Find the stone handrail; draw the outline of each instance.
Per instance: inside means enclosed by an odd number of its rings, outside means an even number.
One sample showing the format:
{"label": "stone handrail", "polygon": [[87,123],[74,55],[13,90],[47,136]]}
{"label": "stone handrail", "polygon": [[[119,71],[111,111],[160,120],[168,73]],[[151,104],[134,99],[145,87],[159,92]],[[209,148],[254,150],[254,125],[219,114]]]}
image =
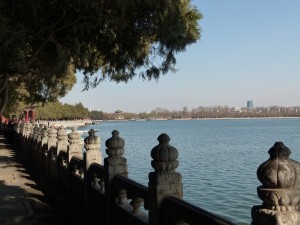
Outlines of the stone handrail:
{"label": "stone handrail", "polygon": [[[83,153],[79,134],[75,127],[68,136],[63,127],[51,128],[29,124],[16,124],[14,131],[11,135],[12,144],[16,149],[20,149],[25,155],[35,161],[38,168],[52,179],[56,180],[59,187],[71,196],[78,208],[87,211],[95,225],[100,220],[104,220],[105,224],[118,225],[127,220],[127,224],[138,224],[161,225],[165,224],[184,225],[190,224],[233,225],[233,223],[182,200],[183,192],[181,174],[176,172],[179,163],[178,161],[178,150],[169,144],[170,139],[167,134],[161,134],[158,138],[159,144],[151,150],[151,164],[154,170],[149,173],[149,183],[148,188],[128,178],[127,159],[123,157],[125,142],[120,136],[119,131],[113,130],[112,137],[105,141],[107,155],[102,165],[102,157],[100,149],[100,138],[96,136],[94,130],[89,130],[89,135],[84,141],[85,152]],[[258,187],[258,194],[264,203],[260,206],[254,206],[252,210],[252,225],[300,225],[300,219],[299,207],[300,201],[300,163],[289,159],[290,150],[282,143],[277,142],[269,151],[270,159],[263,163],[258,169],[257,174],[262,186]]]}
{"label": "stone handrail", "polygon": [[161,220],[161,224],[175,224],[180,225],[193,224],[197,224],[200,220],[203,224],[226,225],[235,225],[229,221],[222,218],[212,213],[200,208],[185,201],[174,197],[168,197],[162,202],[161,209],[161,213],[162,217]]}

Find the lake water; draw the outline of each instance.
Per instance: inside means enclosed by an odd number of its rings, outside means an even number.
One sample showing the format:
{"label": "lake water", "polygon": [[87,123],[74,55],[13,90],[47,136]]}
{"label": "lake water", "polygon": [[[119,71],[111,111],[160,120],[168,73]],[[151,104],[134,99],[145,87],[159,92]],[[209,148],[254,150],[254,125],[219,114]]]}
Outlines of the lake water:
{"label": "lake water", "polygon": [[120,132],[120,136],[125,140],[125,152],[124,156],[128,162],[129,177],[147,186],[148,180],[148,173],[152,171],[150,153],[152,148],[158,144],[157,137],[162,133],[167,133],[171,139],[170,144],[178,149],[179,155],[179,166],[176,171],[182,174],[184,199],[204,209],[224,217],[237,224],[251,224],[251,209],[253,205],[260,205],[261,201],[257,196],[256,189],[260,184],[256,176],[257,167],[269,158],[268,151],[275,142],[281,141],[292,150],[291,158],[300,162],[300,119],[227,119],[222,120],[152,121],[135,121],[103,122],[99,125],[92,125],[78,128],[80,130],[87,131],[92,128],[98,131],[101,138],[102,156],[106,157],[104,141],[111,137],[111,132],[116,129]]}

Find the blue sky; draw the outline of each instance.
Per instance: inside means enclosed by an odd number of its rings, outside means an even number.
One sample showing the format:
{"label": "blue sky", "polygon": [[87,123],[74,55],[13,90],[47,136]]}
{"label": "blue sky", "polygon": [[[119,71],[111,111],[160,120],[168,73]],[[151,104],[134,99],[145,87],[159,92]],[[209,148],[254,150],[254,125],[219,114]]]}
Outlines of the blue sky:
{"label": "blue sky", "polygon": [[204,17],[200,22],[201,32],[201,39],[196,43],[188,47],[186,51],[177,55],[177,72],[164,75],[157,81],[142,81],[137,78],[125,84],[118,84],[111,82],[103,82],[96,88],[83,92],[82,75],[78,73],[78,82],[71,91],[59,101],[72,104],[80,102],[91,110],[101,110],[105,112],[113,112],[119,110],[130,112],[149,112],[158,107],[173,110],[181,110],[185,105],[190,110],[199,106],[208,106],[223,105],[244,107],[247,100],[253,100],[254,107],[275,105],[288,106],[300,106],[300,0],[193,0],[192,4],[197,7]]}

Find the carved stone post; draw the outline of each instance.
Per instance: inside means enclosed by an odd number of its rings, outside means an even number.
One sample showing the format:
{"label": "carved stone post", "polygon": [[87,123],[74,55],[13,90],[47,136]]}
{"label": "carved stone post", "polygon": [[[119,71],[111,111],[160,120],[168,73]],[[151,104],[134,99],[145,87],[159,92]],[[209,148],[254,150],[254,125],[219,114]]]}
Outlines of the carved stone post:
{"label": "carved stone post", "polygon": [[64,127],[65,126],[60,126],[57,132],[57,140],[58,138],[57,146],[57,150],[56,154],[57,158],[60,154],[60,151],[62,151],[66,153],[67,153],[68,149],[68,143],[69,145],[68,138],[68,134]]}
{"label": "carved stone post", "polygon": [[26,148],[27,152],[29,151],[30,153],[31,149],[31,143],[33,128],[33,124],[29,123],[27,123],[26,132]]}
{"label": "carved stone post", "polygon": [[14,123],[14,130],[18,135],[20,131],[20,124],[21,123],[18,122]]}
{"label": "carved stone post", "polygon": [[46,165],[48,161],[48,156],[47,143],[49,138],[48,135],[48,126],[46,125],[44,125],[43,129],[41,131],[41,144],[39,152],[40,153],[40,157],[39,162],[40,162],[42,167],[46,169],[47,165]]}
{"label": "carved stone post", "polygon": [[257,176],[262,185],[257,188],[258,195],[263,202],[261,206],[254,206],[252,209],[252,225],[300,225],[300,219],[299,205],[300,201],[300,164],[288,158],[291,153],[290,149],[281,142],[276,142],[273,147],[269,151],[270,159],[260,165],[257,171]]}
{"label": "carved stone post", "polygon": [[13,142],[16,148],[17,147],[21,147],[19,146],[20,142],[19,136],[20,130],[20,123],[16,122],[18,123],[14,123],[14,135],[13,139],[14,137],[14,142]]}
{"label": "carved stone post", "polygon": [[80,141],[80,135],[78,131],[77,132],[77,127],[73,127],[72,130],[72,132],[68,134],[69,141],[70,145],[68,147],[68,164],[71,161],[72,157],[82,158],[82,151]]}
{"label": "carved stone post", "polygon": [[20,126],[20,135],[21,143],[20,141],[21,145],[21,149],[24,150],[25,146],[24,148],[25,144],[25,137],[24,139],[26,131],[25,123],[22,122]]}
{"label": "carved stone post", "polygon": [[28,123],[24,123],[24,125],[22,129],[22,148],[25,152],[27,149],[27,139],[28,133],[27,135],[28,129]]}
{"label": "carved stone post", "polygon": [[53,127],[55,126],[51,126],[51,127],[48,131],[48,136],[49,136],[47,149],[48,155],[48,159],[47,164],[48,162],[47,168],[50,172],[52,176],[57,177],[56,174],[56,155],[57,137],[57,130]]}
{"label": "carved stone post", "polygon": [[21,122],[20,127],[20,133],[22,137],[24,133],[25,128],[24,130],[25,123]]}
{"label": "carved stone post", "polygon": [[29,140],[32,130],[32,124],[31,123],[27,123],[26,130],[26,136],[27,140]]}
{"label": "carved stone post", "polygon": [[36,124],[33,129],[33,142],[35,142],[37,140],[38,132],[39,127],[38,124]]}
{"label": "carved stone post", "polygon": [[84,139],[84,146],[86,150],[85,157],[85,171],[89,171],[88,170],[91,164],[96,163],[101,164],[102,160],[102,155],[100,149],[100,138],[94,134],[97,132],[93,129],[92,129],[88,131],[89,135],[89,136]]}
{"label": "carved stone post", "polygon": [[47,142],[48,146],[47,147],[48,151],[51,149],[56,148],[57,142],[57,131],[52,125],[51,127],[48,131],[48,135],[49,139],[48,140],[48,144]]}
{"label": "carved stone post", "polygon": [[177,159],[178,156],[178,152],[176,148],[169,145],[170,137],[166,134],[161,134],[158,138],[159,144],[151,150],[151,154],[152,160],[151,164],[155,171],[149,173],[149,225],[157,225],[159,220],[158,220],[160,205],[163,198],[167,196],[173,196],[179,198],[183,198],[182,175],[174,170],[178,167],[179,163]]}
{"label": "carved stone post", "polygon": [[30,142],[32,142],[34,131],[35,125],[34,124],[30,124],[29,137]]}
{"label": "carved stone post", "polygon": [[40,157],[40,149],[42,137],[42,133],[43,125],[41,124],[40,123],[37,130],[36,131],[36,132],[35,148],[34,149],[35,153],[34,155],[36,156],[34,157],[36,162],[38,162]]}
{"label": "carved stone post", "polygon": [[121,175],[125,177],[127,177],[128,173],[127,166],[127,162],[126,158],[122,157],[124,153],[125,140],[120,137],[119,136],[119,131],[115,130],[112,133],[112,137],[106,140],[105,144],[107,148],[106,152],[108,156],[104,160],[104,167],[106,172],[105,177],[105,190],[109,192],[109,186],[112,178],[117,175]]}
{"label": "carved stone post", "polygon": [[48,135],[48,129],[47,125],[44,125],[41,131],[41,148],[43,148],[47,145],[48,139],[49,138]]}
{"label": "carved stone post", "polygon": [[110,224],[111,218],[112,220],[112,215],[110,214],[111,204],[114,204],[110,201],[113,201],[110,197],[111,190],[110,189],[111,182],[114,176],[119,175],[126,177],[128,176],[127,161],[127,159],[123,157],[124,152],[125,140],[120,137],[119,136],[119,131],[115,130],[113,131],[112,132],[112,137],[106,140],[105,144],[107,148],[105,153],[109,156],[104,159],[104,169],[105,173],[104,180],[105,194],[107,198],[106,209],[107,207],[107,213],[106,224]]}
{"label": "carved stone post", "polygon": [[27,137],[28,123],[24,123],[23,129],[22,134],[23,132],[23,139],[25,140]]}

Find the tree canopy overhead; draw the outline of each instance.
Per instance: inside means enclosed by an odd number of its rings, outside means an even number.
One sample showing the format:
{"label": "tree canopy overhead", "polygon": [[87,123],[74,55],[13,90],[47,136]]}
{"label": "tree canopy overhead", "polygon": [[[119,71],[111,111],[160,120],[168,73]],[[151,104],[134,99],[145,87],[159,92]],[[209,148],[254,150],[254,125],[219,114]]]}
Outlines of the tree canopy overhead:
{"label": "tree canopy overhead", "polygon": [[197,41],[200,36],[200,29],[198,23],[202,16],[195,7],[191,6],[190,0],[113,0],[50,0],[46,1],[34,0],[0,0],[0,115],[6,102],[8,92],[12,98],[28,102],[43,102],[49,100],[54,100],[65,95],[72,87],[76,81],[75,71],[79,69],[84,75],[84,88],[94,87],[104,80],[120,82],[126,82],[136,76],[145,79],[157,79],[161,75],[173,70],[176,63],[175,54],[185,50],[186,46]]}

